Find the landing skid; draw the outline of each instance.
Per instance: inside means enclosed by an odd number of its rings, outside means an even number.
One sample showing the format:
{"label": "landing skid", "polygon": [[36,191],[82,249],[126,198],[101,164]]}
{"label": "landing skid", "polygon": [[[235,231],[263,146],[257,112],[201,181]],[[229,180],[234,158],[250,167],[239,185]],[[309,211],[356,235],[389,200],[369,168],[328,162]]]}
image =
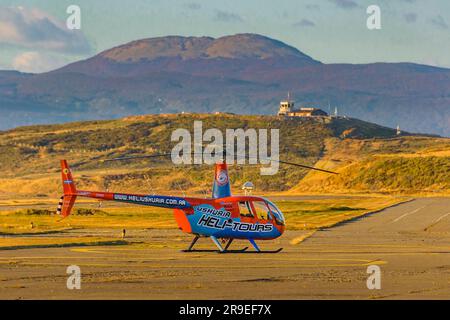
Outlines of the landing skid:
{"label": "landing skid", "polygon": [[259,246],[256,243],[254,239],[248,239],[250,243],[251,243],[255,250],[254,254],[255,253],[276,253],[280,252],[283,248],[280,248],[276,250],[260,250]]}
{"label": "landing skid", "polygon": [[189,249],[183,250],[181,251],[184,252],[207,252],[226,253],[242,253],[247,251],[248,247],[245,247],[241,249],[237,249],[227,250],[222,251],[215,249],[195,249],[187,250]]}
{"label": "landing skid", "polygon": [[256,251],[252,251],[252,253],[278,253],[282,251],[284,249],[282,248],[278,248],[280,249],[272,250],[264,250]]}
{"label": "landing skid", "polygon": [[[223,254],[230,253],[234,253],[253,254],[263,254],[268,253],[266,254],[278,253],[282,251],[283,249],[284,248],[280,248],[276,250],[251,251],[239,250],[217,251],[216,249],[216,252]],[[247,249],[246,247],[245,249]]]}
{"label": "landing skid", "polygon": [[199,253],[204,252],[230,253],[243,253],[247,254],[264,253],[277,253],[281,252],[284,248],[280,248],[276,250],[260,250],[256,243],[253,239],[249,239],[250,242],[255,249],[255,251],[247,251],[248,247],[240,249],[229,250],[229,248],[234,239],[230,238],[224,248],[220,243],[216,237],[212,236],[210,237],[214,244],[217,246],[218,250],[210,249],[193,249],[194,246],[200,237],[201,236],[195,236],[195,237],[188,248],[189,249],[181,250],[183,252],[195,252]]}

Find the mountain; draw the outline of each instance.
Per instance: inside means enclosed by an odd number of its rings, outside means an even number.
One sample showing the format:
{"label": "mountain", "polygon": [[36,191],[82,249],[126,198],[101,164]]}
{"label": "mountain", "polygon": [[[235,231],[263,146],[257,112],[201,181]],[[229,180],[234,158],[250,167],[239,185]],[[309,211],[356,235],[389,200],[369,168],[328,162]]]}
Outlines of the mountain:
{"label": "mountain", "polygon": [[89,59],[71,64],[51,73],[77,73],[97,77],[135,77],[146,76],[150,73],[156,72],[161,73],[181,73],[195,76],[216,77],[225,77],[236,80],[250,76],[259,69],[286,70],[295,66],[300,67],[321,64],[300,51],[281,42],[263,36],[250,34],[241,34],[214,39],[209,37],[186,37],[172,36],[139,40],[103,52]]}
{"label": "mountain", "polygon": [[298,50],[279,41],[255,34],[240,34],[216,39],[209,37],[186,37],[172,36],[139,40],[107,50],[89,59],[73,63],[57,70],[41,74],[24,74],[16,72],[0,72],[0,130],[20,125],[94,119],[106,119],[132,115],[152,113],[205,112],[224,111],[245,114],[276,114],[280,100],[290,91],[298,105],[318,106],[328,112],[336,106],[340,114],[358,118],[391,127],[399,125],[403,130],[450,136],[450,69],[407,63],[337,64],[323,64]]}

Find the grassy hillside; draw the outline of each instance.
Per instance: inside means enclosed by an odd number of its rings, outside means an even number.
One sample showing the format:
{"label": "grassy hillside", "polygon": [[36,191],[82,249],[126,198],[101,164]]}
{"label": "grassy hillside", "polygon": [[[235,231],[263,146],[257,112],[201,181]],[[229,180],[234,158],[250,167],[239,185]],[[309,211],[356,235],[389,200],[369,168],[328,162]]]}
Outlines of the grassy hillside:
{"label": "grassy hillside", "polygon": [[259,191],[331,192],[390,191],[408,192],[412,190],[429,190],[444,191],[449,189],[446,173],[449,167],[449,140],[435,137],[407,136],[396,137],[394,130],[354,119],[284,119],[273,116],[204,115],[178,114],[174,115],[154,115],[130,117],[119,120],[80,122],[58,125],[23,127],[0,133],[0,198],[31,195],[44,197],[49,196],[54,197],[60,194],[59,159],[66,159],[71,163],[79,188],[106,189],[113,191],[126,190],[132,192],[160,192],[210,194],[213,167],[204,165],[173,166],[169,159],[157,159],[106,163],[101,160],[117,157],[170,152],[175,143],[170,142],[171,133],[176,129],[183,128],[193,131],[193,120],[203,121],[203,129],[217,128],[224,132],[228,128],[280,128],[280,153],[283,160],[337,170],[343,174],[335,177],[282,165],[278,174],[274,176],[260,176],[258,166],[232,166],[230,173],[234,189],[239,189],[245,181],[252,181]]}
{"label": "grassy hillside", "polygon": [[390,139],[368,139],[355,140],[347,139],[343,140],[331,139],[327,140],[324,155],[317,165],[336,170],[341,174],[337,176],[326,176],[311,171],[291,192],[338,192],[349,193],[383,192],[405,194],[437,194],[450,192],[450,139],[431,137],[408,136]]}

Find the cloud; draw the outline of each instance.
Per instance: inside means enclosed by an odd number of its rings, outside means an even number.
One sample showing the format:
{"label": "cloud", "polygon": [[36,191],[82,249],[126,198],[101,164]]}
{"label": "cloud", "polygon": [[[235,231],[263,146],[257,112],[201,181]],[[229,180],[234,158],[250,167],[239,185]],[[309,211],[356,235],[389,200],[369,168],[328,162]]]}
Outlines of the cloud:
{"label": "cloud", "polygon": [[47,13],[35,8],[15,7],[0,7],[0,45],[8,45],[21,48],[26,48],[41,49],[73,54],[86,54],[91,53],[92,49],[89,43],[80,30],[69,30],[63,22],[59,21]]}
{"label": "cloud", "polygon": [[185,6],[189,9],[193,10],[197,10],[201,9],[201,5],[197,3],[187,3]]}
{"label": "cloud", "polygon": [[243,22],[243,19],[237,14],[229,12],[218,10],[216,13],[216,18],[218,21],[227,22]]}
{"label": "cloud", "polygon": [[404,18],[407,23],[415,23],[417,20],[417,14],[413,13],[408,13],[404,15]]}
{"label": "cloud", "polygon": [[303,19],[301,20],[293,25],[293,26],[298,27],[313,27],[317,25],[312,21],[307,19]]}
{"label": "cloud", "polygon": [[438,28],[443,29],[449,29],[449,26],[445,20],[441,15],[439,15],[429,20],[431,24]]}
{"label": "cloud", "polygon": [[358,5],[355,1],[351,0],[329,0],[334,3],[339,7],[343,9],[353,9],[357,7],[358,7]]}
{"label": "cloud", "polygon": [[67,63],[66,59],[59,56],[49,55],[44,55],[38,52],[33,51],[29,52],[26,52],[18,55],[13,59],[12,66],[15,70],[23,72],[32,73],[38,73],[45,72],[59,68],[63,66]]}
{"label": "cloud", "polygon": [[305,7],[306,9],[311,10],[320,10],[320,6],[316,4],[307,4]]}

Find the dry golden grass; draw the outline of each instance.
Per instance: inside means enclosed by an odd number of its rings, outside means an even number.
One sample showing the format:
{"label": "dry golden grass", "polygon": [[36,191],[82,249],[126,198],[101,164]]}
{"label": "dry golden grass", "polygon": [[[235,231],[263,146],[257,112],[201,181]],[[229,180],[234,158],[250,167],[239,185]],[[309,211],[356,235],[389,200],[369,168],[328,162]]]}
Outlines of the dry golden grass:
{"label": "dry golden grass", "polygon": [[111,238],[93,237],[68,237],[70,238],[52,237],[39,238],[33,237],[34,238],[26,237],[12,237],[8,238],[4,238],[0,239],[0,250],[10,250],[26,248],[33,248],[56,247],[79,246],[113,245],[127,244],[127,242],[120,240]]}
{"label": "dry golden grass", "polygon": [[401,137],[392,139],[376,140],[372,139],[362,140],[347,139],[341,140],[334,138],[326,139],[326,151],[323,157],[314,166],[321,168],[338,172],[340,174],[335,176],[319,172],[310,171],[295,187],[288,191],[289,194],[315,193],[342,194],[370,194],[383,193],[422,196],[445,196],[450,195],[450,189],[445,171],[450,164],[450,138]]}
{"label": "dry golden grass", "polygon": [[[167,229],[175,229],[177,226],[171,210],[141,206],[124,206],[120,206],[103,208],[92,215],[73,215],[64,219],[55,215],[41,215],[31,214],[26,210],[0,211],[0,234],[13,235],[8,237],[0,238],[0,250],[9,250],[25,248],[57,247],[66,246],[85,246],[126,244],[121,238],[121,229],[144,229],[148,228]],[[316,199],[277,201],[277,204],[286,217],[287,230],[312,230],[302,238],[293,239],[292,244],[298,244],[313,233],[316,229],[330,227],[340,222],[347,220],[408,200],[404,197],[372,196],[347,196]],[[92,237],[85,234],[75,237],[68,234],[63,237],[51,234],[76,229],[102,229],[100,228],[117,229],[117,238]],[[42,234],[38,237],[24,237],[24,235],[37,235]],[[87,205],[93,208],[92,203]],[[114,202],[108,204],[115,206]]]}
{"label": "dry golden grass", "polygon": [[[12,234],[39,233],[66,230],[75,228],[90,229],[94,228],[139,229],[156,228],[160,229],[177,228],[173,215],[171,210],[141,206],[131,207],[118,206],[102,208],[102,213],[86,216],[72,215],[64,219],[54,215],[29,215],[22,211],[15,210],[0,212],[0,233]],[[362,215],[368,212],[377,210],[403,201],[407,198],[401,197],[375,196],[347,196],[349,197],[329,198],[325,199],[280,201],[276,203],[284,214],[287,222],[287,228],[291,230],[306,229],[314,229],[331,226],[336,223]]]}
{"label": "dry golden grass", "polygon": [[176,224],[171,211],[158,208],[140,207],[112,207],[101,210],[105,213],[86,216],[72,215],[64,219],[56,215],[28,215],[22,210],[16,210],[0,212],[0,233],[13,234],[28,234],[67,230],[77,228],[118,228],[136,229],[157,228],[175,228]]}
{"label": "dry golden grass", "polygon": [[287,228],[291,230],[313,230],[332,226],[343,221],[349,220],[366,214],[370,212],[377,211],[390,206],[409,200],[409,198],[401,197],[377,196],[350,196],[343,198],[337,198],[297,201],[286,201],[278,202],[277,204],[284,214],[287,222]]}

